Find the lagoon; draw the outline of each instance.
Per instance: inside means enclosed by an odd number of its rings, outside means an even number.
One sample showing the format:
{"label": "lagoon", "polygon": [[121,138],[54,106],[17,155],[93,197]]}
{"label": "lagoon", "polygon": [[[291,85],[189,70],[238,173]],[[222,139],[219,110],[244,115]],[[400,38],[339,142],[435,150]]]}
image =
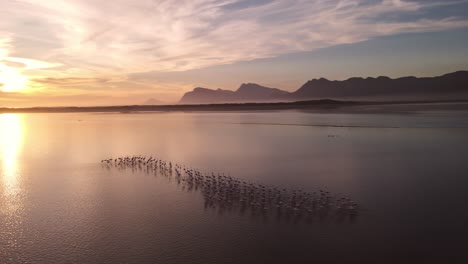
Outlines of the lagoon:
{"label": "lagoon", "polygon": [[[468,235],[466,202],[468,198],[468,114],[462,111],[440,111],[409,113],[318,113],[293,111],[222,112],[95,113],[0,114],[0,263],[312,263],[453,263],[468,261]],[[103,159],[131,155],[155,156],[210,173],[222,173],[241,179],[284,188],[311,191],[325,189],[334,194],[350,197],[360,205],[359,215],[354,220],[318,219],[308,222],[289,221],[248,213],[243,214],[204,207],[203,198],[199,192],[183,190],[173,179],[131,170],[108,170],[99,162]]]}

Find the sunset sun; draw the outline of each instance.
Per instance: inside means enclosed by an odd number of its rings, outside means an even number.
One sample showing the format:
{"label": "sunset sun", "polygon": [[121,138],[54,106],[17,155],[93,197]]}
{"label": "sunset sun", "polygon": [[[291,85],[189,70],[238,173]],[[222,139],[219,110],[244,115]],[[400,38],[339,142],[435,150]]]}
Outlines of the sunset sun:
{"label": "sunset sun", "polygon": [[25,90],[26,86],[28,82],[28,78],[20,73],[20,72],[14,69],[7,67],[6,67],[0,70],[0,87],[1,91],[6,92],[19,92]]}

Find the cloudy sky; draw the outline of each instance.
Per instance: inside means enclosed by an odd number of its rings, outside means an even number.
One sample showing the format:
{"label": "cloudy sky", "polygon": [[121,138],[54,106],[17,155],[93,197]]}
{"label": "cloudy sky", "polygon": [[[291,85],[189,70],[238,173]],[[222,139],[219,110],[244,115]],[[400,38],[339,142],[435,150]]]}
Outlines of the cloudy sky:
{"label": "cloudy sky", "polygon": [[315,78],[344,79],[354,76],[433,76],[468,68],[468,1],[464,0],[217,0],[120,0],[106,1],[84,0],[0,0],[0,107],[137,104],[151,98],[170,103],[177,101],[183,93],[197,86],[212,88],[236,89],[242,82],[253,82],[292,91],[308,80]]}

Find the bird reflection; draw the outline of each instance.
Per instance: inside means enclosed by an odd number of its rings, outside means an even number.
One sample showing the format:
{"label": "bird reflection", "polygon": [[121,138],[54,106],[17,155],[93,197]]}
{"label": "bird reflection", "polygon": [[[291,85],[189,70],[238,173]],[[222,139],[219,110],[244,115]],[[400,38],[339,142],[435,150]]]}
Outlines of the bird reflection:
{"label": "bird reflection", "polygon": [[346,197],[338,197],[325,190],[319,190],[315,192],[308,192],[301,190],[291,190],[274,186],[268,186],[217,173],[202,173],[195,169],[156,158],[140,156],[129,156],[102,160],[103,166],[108,168],[131,169],[135,171],[142,171],[175,179],[176,183],[185,191],[197,191],[201,193],[204,199],[205,208],[216,210],[220,213],[233,212],[261,217],[266,221],[271,218],[280,221],[296,223],[300,221],[312,222],[316,220],[320,221],[333,219],[340,221],[354,221],[359,212],[357,203]]}

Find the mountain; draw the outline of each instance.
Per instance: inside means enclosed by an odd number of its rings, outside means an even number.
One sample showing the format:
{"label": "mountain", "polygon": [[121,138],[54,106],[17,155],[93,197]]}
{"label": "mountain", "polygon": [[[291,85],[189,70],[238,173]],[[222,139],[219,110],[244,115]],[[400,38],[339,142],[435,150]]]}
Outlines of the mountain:
{"label": "mountain", "polygon": [[152,98],[149,99],[142,103],[144,104],[141,105],[160,105],[165,104],[165,103],[159,100]]}
{"label": "mountain", "polygon": [[235,92],[228,90],[219,89],[215,90],[199,87],[193,89],[193,91],[185,93],[178,103],[183,104],[203,104],[218,103],[222,103],[231,102],[234,97]]}
{"label": "mountain", "polygon": [[379,101],[388,100],[398,101],[425,100],[468,100],[468,71],[459,71],[435,77],[425,77],[421,78],[413,77],[405,77],[394,79],[388,77],[382,76],[375,78],[370,77],[366,78],[355,77],[342,81],[333,81],[322,78],[308,81],[296,91],[292,93],[278,89],[266,87],[251,83],[243,84],[235,91],[225,90],[219,89],[215,90],[199,87],[190,92],[184,94],[179,103],[182,104],[202,104],[225,103],[258,102],[281,102],[326,99]]}
{"label": "mountain", "polygon": [[287,97],[291,93],[276,88],[272,88],[261,86],[257,84],[251,83],[242,84],[235,93],[236,100],[244,102],[261,101],[275,101],[282,100]]}
{"label": "mountain", "polygon": [[441,76],[420,78],[412,77],[405,77],[394,79],[382,76],[375,78],[358,78],[354,77],[344,81],[331,81],[323,78],[319,79],[314,79],[307,82],[295,92],[291,94],[291,99],[296,100],[321,99],[325,98],[334,99],[348,99],[353,98],[377,100],[429,100],[468,99],[468,71],[459,71]]}
{"label": "mountain", "polygon": [[193,91],[185,93],[179,102],[181,104],[201,104],[224,103],[256,102],[276,102],[288,100],[287,98],[291,93],[279,89],[266,87],[251,83],[243,84],[235,91],[219,89],[215,90],[205,88],[197,87]]}

